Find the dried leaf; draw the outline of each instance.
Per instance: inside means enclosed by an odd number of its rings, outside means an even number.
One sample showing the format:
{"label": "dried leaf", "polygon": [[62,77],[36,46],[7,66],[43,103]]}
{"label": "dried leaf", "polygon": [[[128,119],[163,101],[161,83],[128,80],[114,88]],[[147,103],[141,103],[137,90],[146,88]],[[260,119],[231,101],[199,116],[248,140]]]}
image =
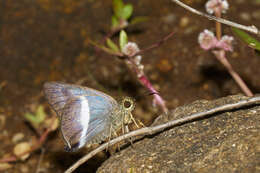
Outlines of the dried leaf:
{"label": "dried leaf", "polygon": [[[30,153],[27,153],[25,152],[29,152],[31,148],[31,145],[27,142],[22,142],[16,145],[15,146],[13,150],[13,153],[22,160],[24,161],[25,160],[30,156]],[[23,154],[23,155],[21,157],[21,154]],[[26,153],[27,154],[24,154],[22,153]]]}

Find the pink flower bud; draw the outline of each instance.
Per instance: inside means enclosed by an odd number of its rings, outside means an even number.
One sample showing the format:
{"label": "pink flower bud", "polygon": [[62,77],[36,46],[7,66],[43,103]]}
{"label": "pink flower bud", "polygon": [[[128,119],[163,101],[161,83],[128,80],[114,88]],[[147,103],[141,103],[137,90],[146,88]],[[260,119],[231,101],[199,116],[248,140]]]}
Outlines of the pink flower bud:
{"label": "pink flower bud", "polygon": [[136,53],[140,51],[140,49],[139,49],[137,44],[133,42],[128,42],[123,48],[122,50],[123,54],[124,54],[131,57],[132,56],[136,54]]}
{"label": "pink flower bud", "polygon": [[228,4],[227,0],[209,0],[206,4],[205,6],[206,10],[209,14],[218,13],[225,13],[228,8],[229,8],[229,4]]}
{"label": "pink flower bud", "polygon": [[224,35],[221,39],[217,44],[216,46],[219,48],[221,48],[225,50],[226,51],[233,51],[232,41],[235,39],[231,36]]}
{"label": "pink flower bud", "polygon": [[212,48],[216,47],[217,42],[217,38],[215,37],[214,33],[206,29],[204,31],[199,34],[198,41],[202,49],[207,50],[208,50]]}

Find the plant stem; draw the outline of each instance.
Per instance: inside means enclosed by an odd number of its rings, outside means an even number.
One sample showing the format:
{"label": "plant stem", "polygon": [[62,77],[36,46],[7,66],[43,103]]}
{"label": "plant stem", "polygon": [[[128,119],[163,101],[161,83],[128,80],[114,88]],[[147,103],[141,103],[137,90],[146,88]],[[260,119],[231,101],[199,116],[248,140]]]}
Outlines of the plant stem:
{"label": "plant stem", "polygon": [[153,92],[153,95],[155,103],[156,104],[160,106],[165,114],[169,113],[168,112],[168,108],[167,108],[164,100],[163,99],[154,88],[148,79],[144,74],[143,76],[141,76],[140,75],[139,80],[152,94]]}
{"label": "plant stem", "polygon": [[219,50],[217,51],[213,51],[213,52],[218,60],[221,62],[228,71],[231,76],[232,76],[235,81],[239,86],[244,93],[248,96],[253,96],[253,94],[250,89],[249,89],[245,83],[235,70],[234,70],[229,62],[225,56],[225,51],[223,50]]}
{"label": "plant stem", "polygon": [[[216,23],[216,35],[218,40],[220,40],[222,36],[221,22],[220,24],[217,20]],[[219,11],[217,12],[215,12],[216,17],[221,18],[221,12]]]}
{"label": "plant stem", "polygon": [[153,93],[154,101],[155,104],[159,105],[165,114],[169,113],[168,112],[168,108],[167,108],[164,100],[155,89],[152,85],[148,78],[147,77],[144,73],[143,70],[139,69],[137,64],[133,61],[132,57],[128,57],[125,61],[131,71],[132,71],[137,74],[136,75],[140,83],[145,87],[152,93]]}
{"label": "plant stem", "polygon": [[[253,96],[253,94],[242,79],[239,75],[233,68],[232,66],[227,59],[225,55],[225,50],[221,49],[223,50],[213,51],[213,52],[218,60],[219,60],[228,71],[229,73],[241,89],[247,96]],[[222,36],[221,23],[220,24],[217,20],[216,22],[216,34],[218,41],[220,40]],[[221,18],[221,12],[222,11],[218,10],[214,12],[217,18]]]}

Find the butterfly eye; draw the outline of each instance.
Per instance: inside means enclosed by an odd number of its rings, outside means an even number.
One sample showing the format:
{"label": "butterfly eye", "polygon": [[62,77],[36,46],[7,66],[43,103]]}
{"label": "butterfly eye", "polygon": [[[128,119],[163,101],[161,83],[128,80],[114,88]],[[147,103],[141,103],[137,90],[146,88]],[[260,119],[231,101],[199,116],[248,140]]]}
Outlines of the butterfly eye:
{"label": "butterfly eye", "polygon": [[127,111],[132,111],[134,108],[134,103],[132,99],[128,97],[124,98],[122,102],[124,110]]}

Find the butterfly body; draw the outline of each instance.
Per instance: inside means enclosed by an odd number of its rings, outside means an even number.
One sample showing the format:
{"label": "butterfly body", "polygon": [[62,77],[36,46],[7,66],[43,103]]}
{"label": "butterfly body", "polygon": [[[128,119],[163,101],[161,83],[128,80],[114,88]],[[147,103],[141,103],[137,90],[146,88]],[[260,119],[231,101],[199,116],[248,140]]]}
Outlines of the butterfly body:
{"label": "butterfly body", "polygon": [[128,123],[130,119],[128,114],[124,112],[124,107],[116,102],[117,101],[110,96],[102,92],[90,88],[77,85],[68,84],[56,82],[48,82],[44,84],[44,92],[46,97],[50,104],[56,112],[60,120],[60,127],[62,135],[66,145],[66,150],[70,151],[74,151],[82,147],[87,144],[99,143],[109,137],[111,137],[111,134],[121,128],[123,123]]}

